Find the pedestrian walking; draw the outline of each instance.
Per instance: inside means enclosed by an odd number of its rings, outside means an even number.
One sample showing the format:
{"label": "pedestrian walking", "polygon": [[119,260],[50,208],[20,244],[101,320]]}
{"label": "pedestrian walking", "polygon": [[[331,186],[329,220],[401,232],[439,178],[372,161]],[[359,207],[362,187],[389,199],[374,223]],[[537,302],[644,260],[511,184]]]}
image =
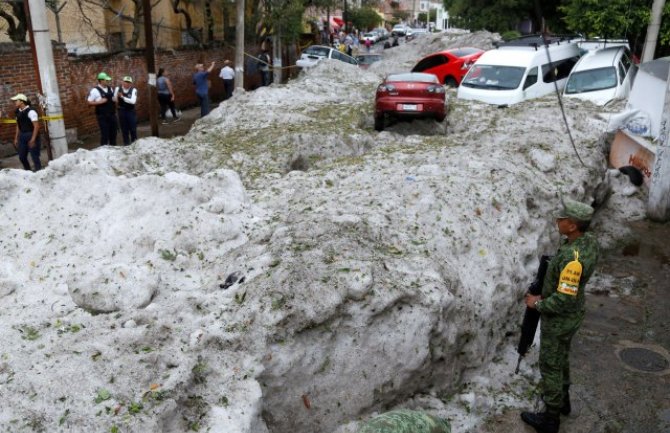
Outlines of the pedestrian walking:
{"label": "pedestrian walking", "polygon": [[122,85],[116,88],[114,92],[114,99],[117,104],[119,121],[124,145],[128,145],[137,140],[137,117],[135,108],[137,101],[137,89],[132,86],[133,80],[131,76],[123,76]]}
{"label": "pedestrian walking", "polygon": [[546,408],[544,412],[534,413],[525,411],[521,415],[522,420],[533,427],[540,433],[558,433],[560,424],[560,414],[568,415],[571,411],[569,393],[570,379],[569,354],[571,341],[583,321],[585,313],[585,286],[594,271],[599,255],[599,249],[596,237],[587,231],[594,212],[592,206],[566,198],[562,203],[562,208],[556,216],[558,231],[565,239],[548,265],[542,288],[542,294],[535,296],[527,293],[525,300],[527,307],[535,309],[540,313],[541,323],[539,367],[541,375],[540,387]]}
{"label": "pedestrian walking", "polygon": [[232,97],[234,86],[235,70],[229,65],[231,64],[230,60],[224,60],[224,66],[221,70],[219,76],[223,80],[224,88],[224,101]]}
{"label": "pedestrian walking", "polygon": [[37,111],[31,106],[29,101],[25,94],[20,93],[10,98],[15,104],[16,131],[13,144],[19,155],[19,159],[25,170],[32,170],[28,158],[28,154],[30,154],[34,167],[34,171],[41,170],[40,151],[41,144],[39,135],[39,117]]}
{"label": "pedestrian walking", "polygon": [[100,145],[116,145],[117,128],[118,128],[114,98],[114,94],[113,90],[110,86],[112,78],[103,71],[97,75],[98,84],[90,90],[87,100],[88,104],[95,107],[95,112],[100,131]]}
{"label": "pedestrian walking", "polygon": [[174,102],[175,98],[175,94],[170,79],[166,76],[166,72],[164,68],[159,68],[156,85],[157,85],[157,92],[160,108],[160,117],[162,121],[162,124],[168,124],[166,115],[169,106],[171,112],[173,121],[177,121],[181,119],[177,114]]}
{"label": "pedestrian walking", "polygon": [[271,81],[271,58],[268,49],[264,48],[262,53],[258,56],[259,62],[259,69],[261,76],[261,86],[266,86],[270,85]]}
{"label": "pedestrian walking", "polygon": [[196,71],[193,76],[193,83],[196,88],[196,94],[200,104],[201,112],[201,117],[208,115],[210,110],[209,91],[209,73],[211,73],[215,65],[214,60],[207,69],[204,68],[204,64],[200,63],[196,64],[195,67]]}

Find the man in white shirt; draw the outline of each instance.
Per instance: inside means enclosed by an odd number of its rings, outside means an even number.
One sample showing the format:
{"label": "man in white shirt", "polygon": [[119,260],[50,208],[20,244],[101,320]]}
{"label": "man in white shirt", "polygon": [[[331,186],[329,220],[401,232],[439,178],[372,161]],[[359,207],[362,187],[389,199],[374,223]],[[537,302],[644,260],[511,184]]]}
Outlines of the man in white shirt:
{"label": "man in white shirt", "polygon": [[39,117],[35,109],[32,108],[26,95],[20,93],[10,99],[15,102],[16,110],[16,131],[13,145],[18,152],[19,158],[25,170],[32,170],[28,161],[28,154],[30,153],[36,171],[41,169],[40,153],[39,122]]}
{"label": "man in white shirt", "polygon": [[234,85],[235,71],[230,65],[230,60],[224,60],[224,66],[221,70],[219,76],[223,80],[224,86],[224,101],[228,99],[232,96]]}
{"label": "man in white shirt", "polygon": [[112,79],[108,74],[102,72],[97,75],[98,85],[92,88],[87,99],[88,104],[95,107],[95,112],[100,130],[100,145],[116,145],[117,123],[114,100],[113,98],[114,94],[113,90],[109,85]]}
{"label": "man in white shirt", "polygon": [[132,86],[133,79],[129,76],[125,76],[120,87],[115,88],[113,99],[117,103],[119,120],[124,145],[128,145],[137,140],[137,119],[135,107],[137,100],[137,89]]}

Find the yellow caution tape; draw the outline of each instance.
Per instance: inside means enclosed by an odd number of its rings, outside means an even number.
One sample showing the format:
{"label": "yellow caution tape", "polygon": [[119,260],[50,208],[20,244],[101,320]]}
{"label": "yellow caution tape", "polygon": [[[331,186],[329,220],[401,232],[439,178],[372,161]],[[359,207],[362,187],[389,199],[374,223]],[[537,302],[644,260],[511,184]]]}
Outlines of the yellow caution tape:
{"label": "yellow caution tape", "polygon": [[[61,113],[60,115],[47,116],[43,116],[39,117],[39,120],[47,121],[62,120],[64,119],[64,117]],[[0,124],[15,124],[17,120],[13,119],[8,119],[10,118],[4,119],[5,118],[1,119],[0,120]]]}
{"label": "yellow caution tape", "polygon": [[61,115],[42,116],[38,119],[43,120],[49,121],[58,120],[62,120],[64,119],[64,115],[60,114]]}

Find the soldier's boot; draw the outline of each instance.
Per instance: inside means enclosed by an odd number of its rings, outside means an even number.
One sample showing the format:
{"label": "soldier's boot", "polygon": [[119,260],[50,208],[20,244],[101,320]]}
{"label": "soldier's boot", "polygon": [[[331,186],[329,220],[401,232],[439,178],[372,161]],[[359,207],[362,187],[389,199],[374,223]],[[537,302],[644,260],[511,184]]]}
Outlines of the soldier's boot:
{"label": "soldier's boot", "polygon": [[569,385],[567,385],[563,387],[563,403],[561,408],[560,411],[561,414],[567,416],[571,413],[571,406],[569,392]]}
{"label": "soldier's boot", "polygon": [[547,411],[536,413],[528,412],[523,412],[521,415],[522,420],[527,424],[531,426],[539,433],[558,433],[560,425],[560,419],[559,414],[552,411]]}

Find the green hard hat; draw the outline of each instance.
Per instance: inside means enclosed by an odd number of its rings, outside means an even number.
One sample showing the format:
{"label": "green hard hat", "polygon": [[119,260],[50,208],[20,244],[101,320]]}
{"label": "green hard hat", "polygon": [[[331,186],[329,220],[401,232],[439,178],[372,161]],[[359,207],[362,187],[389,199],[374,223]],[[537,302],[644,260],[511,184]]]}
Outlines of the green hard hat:
{"label": "green hard hat", "polygon": [[97,76],[97,79],[100,80],[112,80],[112,79],[108,74],[104,72],[100,72]]}

